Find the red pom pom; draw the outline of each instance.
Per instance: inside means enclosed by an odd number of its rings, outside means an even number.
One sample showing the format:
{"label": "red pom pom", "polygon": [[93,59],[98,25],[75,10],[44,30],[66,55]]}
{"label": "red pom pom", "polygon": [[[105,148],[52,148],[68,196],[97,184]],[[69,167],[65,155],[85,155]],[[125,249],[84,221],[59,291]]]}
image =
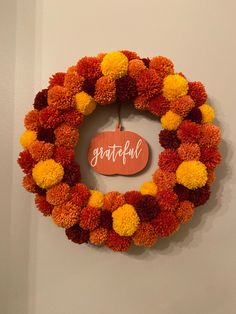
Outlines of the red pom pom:
{"label": "red pom pom", "polygon": [[142,197],[141,193],[137,191],[129,191],[124,194],[125,202],[135,207],[139,201]]}
{"label": "red pom pom", "polygon": [[132,100],[137,96],[137,92],[136,83],[134,79],[127,75],[125,76],[120,78],[116,80],[116,89],[117,99],[122,102],[127,102]]}
{"label": "red pom pom", "polygon": [[162,88],[162,80],[158,75],[155,70],[151,69],[146,69],[142,71],[137,79],[136,84],[137,82],[137,87],[139,95],[144,96],[150,99],[151,98],[156,95],[160,93]]}
{"label": "red pom pom", "polygon": [[27,173],[31,173],[32,167],[33,169],[35,163],[29,151],[27,150],[25,150],[20,153],[17,161],[19,165],[22,169],[24,173],[29,174]]}
{"label": "red pom pom", "polygon": [[206,102],[207,98],[207,96],[204,85],[200,82],[189,82],[189,89],[188,93],[191,97],[195,103],[196,106],[200,106]]}
{"label": "red pom pom", "polygon": [[101,60],[99,58],[95,57],[84,57],[78,61],[77,65],[77,69],[78,73],[86,79],[88,78],[91,79],[97,79],[102,76],[100,65]]}
{"label": "red pom pom", "polygon": [[159,117],[160,117],[166,113],[170,108],[170,103],[163,95],[159,95],[152,98],[151,99],[148,104],[148,110],[153,114]]}
{"label": "red pom pom", "polygon": [[156,197],[157,199],[157,201],[162,211],[163,210],[170,210],[172,211],[176,209],[178,205],[178,198],[177,194],[172,191],[173,190],[168,189],[167,190],[163,190],[158,192]]}
{"label": "red pom pom", "polygon": [[212,170],[220,163],[221,159],[221,157],[220,152],[216,149],[212,147],[206,148],[208,147],[201,149],[201,154],[200,161],[205,164],[205,165],[208,169]]}
{"label": "red pom pom", "polygon": [[47,103],[48,89],[43,89],[42,91],[38,92],[36,96],[35,95],[34,103],[33,105],[35,109],[40,110],[47,106],[48,105]]}
{"label": "red pom pom", "polygon": [[64,174],[63,181],[70,185],[70,186],[74,186],[77,182],[78,184],[81,178],[80,167],[77,163],[72,163],[70,164],[65,166],[64,169]]}
{"label": "red pom pom", "polygon": [[175,172],[180,164],[181,163],[181,159],[180,159],[177,151],[173,149],[167,149],[160,153],[159,160],[158,164],[161,169],[164,170],[171,172]]}
{"label": "red pom pom", "polygon": [[37,194],[35,197],[35,202],[36,206],[40,212],[42,212],[44,216],[50,216],[52,212],[53,208],[53,205],[49,204],[46,200],[46,196]]}
{"label": "red pom pom", "polygon": [[137,53],[132,51],[126,50],[122,50],[121,52],[127,57],[129,61],[135,59],[140,59],[140,58],[137,54]]}
{"label": "red pom pom", "polygon": [[47,88],[51,88],[57,85],[62,86],[63,86],[65,78],[65,73],[63,72],[58,72],[54,74],[49,78],[49,87]]}
{"label": "red pom pom", "polygon": [[83,114],[78,111],[79,110],[73,109],[69,111],[68,111],[63,114],[63,118],[65,123],[70,126],[76,128],[81,124],[83,123],[84,118]]}
{"label": "red pom pom", "polygon": [[159,207],[155,197],[154,197],[150,195],[143,195],[138,201],[135,206],[135,208],[141,221],[146,222],[147,222],[153,219],[157,214],[159,210]]}
{"label": "red pom pom", "polygon": [[57,147],[55,147],[54,156],[54,160],[57,162],[62,164],[62,166],[65,166],[71,164],[73,162],[75,155],[74,150],[72,149],[61,146]]}
{"label": "red pom pom", "polygon": [[200,137],[201,127],[200,125],[194,122],[192,122],[188,120],[184,120],[181,124],[177,132],[177,135],[181,142],[186,143],[196,143]]}
{"label": "red pom pom", "polygon": [[83,207],[87,205],[90,196],[90,192],[88,188],[85,184],[79,183],[78,182],[71,190],[71,202],[72,202],[78,206],[81,207]]}
{"label": "red pom pom", "polygon": [[58,110],[50,107],[46,107],[39,112],[39,120],[42,127],[47,128],[54,128],[59,125],[62,121],[63,120],[62,116]]}
{"label": "red pom pom", "polygon": [[86,230],[93,230],[99,226],[100,220],[101,211],[98,209],[93,207],[87,206],[89,207],[84,207],[81,211],[79,222],[80,227]]}
{"label": "red pom pom", "polygon": [[180,142],[177,136],[177,135],[176,131],[162,130],[161,130],[159,134],[159,141],[160,145],[166,149],[169,148],[177,149],[180,145]]}
{"label": "red pom pom", "polygon": [[175,213],[173,213],[169,211],[161,211],[152,222],[153,225],[157,234],[158,235],[162,237],[168,237],[179,229],[179,224],[178,220],[174,214]]}
{"label": "red pom pom", "polygon": [[66,235],[68,239],[75,243],[80,244],[87,243],[89,240],[89,231],[87,230],[82,229],[78,224],[75,225],[65,230]]}
{"label": "red pom pom", "polygon": [[127,252],[131,244],[131,237],[127,237],[118,235],[114,230],[110,230],[108,234],[108,237],[106,242],[106,246],[108,247],[112,250],[118,252]]}

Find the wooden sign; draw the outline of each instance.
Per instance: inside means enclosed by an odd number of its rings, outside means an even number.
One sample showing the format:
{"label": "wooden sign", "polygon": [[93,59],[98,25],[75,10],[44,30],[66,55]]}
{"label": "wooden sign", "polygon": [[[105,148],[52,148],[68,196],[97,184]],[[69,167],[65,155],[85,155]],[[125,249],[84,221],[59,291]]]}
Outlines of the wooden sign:
{"label": "wooden sign", "polygon": [[144,169],[147,164],[149,155],[149,150],[148,145],[144,139],[136,133],[128,131],[122,131],[119,126],[115,131],[108,131],[96,134],[94,138],[91,141],[88,150],[88,162],[95,172],[106,175],[112,175],[116,174],[125,175],[131,175],[139,172]]}

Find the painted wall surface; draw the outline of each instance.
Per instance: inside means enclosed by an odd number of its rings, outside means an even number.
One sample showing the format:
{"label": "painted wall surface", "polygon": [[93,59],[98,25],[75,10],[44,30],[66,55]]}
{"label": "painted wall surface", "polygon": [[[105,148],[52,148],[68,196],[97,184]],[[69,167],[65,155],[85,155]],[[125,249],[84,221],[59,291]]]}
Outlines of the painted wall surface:
{"label": "painted wall surface", "polygon": [[[234,152],[236,148],[235,97],[236,46],[235,37],[236,22],[235,17],[236,3],[232,0],[178,0],[117,1],[113,0],[93,1],[70,0],[66,1],[54,0],[10,0],[1,2],[1,59],[1,133],[1,212],[0,229],[1,245],[0,314],[119,314],[158,314],[234,314],[236,306],[235,294],[236,286],[235,266],[236,262],[235,242],[236,234],[236,183],[235,179],[236,161]],[[18,139],[23,129],[23,116],[30,109],[34,94],[47,85],[47,79],[52,73],[64,70],[85,55],[95,55],[100,52],[120,49],[133,50],[144,56],[166,55],[173,60],[177,71],[182,71],[190,80],[200,80],[206,85],[210,100],[216,110],[217,124],[223,129],[223,140],[221,150],[224,159],[217,172],[217,181],[214,186],[211,199],[205,206],[198,208],[192,221],[171,238],[159,242],[155,248],[145,251],[134,249],[128,254],[115,254],[110,251],[89,246],[78,246],[69,242],[62,231],[35,210],[32,197],[20,187],[22,175],[15,161],[20,150]],[[156,166],[157,157],[161,150],[156,139],[161,125],[147,115],[137,114],[129,109],[122,108],[122,121],[126,129],[138,133],[148,141],[152,152],[151,160],[146,171],[133,177],[106,177],[93,173],[88,167],[86,160],[86,148],[92,135],[99,131],[114,129],[117,119],[116,111],[111,107],[100,110],[86,121],[81,131],[81,141],[77,150],[85,182],[104,191],[137,189],[141,182],[149,178]]]}

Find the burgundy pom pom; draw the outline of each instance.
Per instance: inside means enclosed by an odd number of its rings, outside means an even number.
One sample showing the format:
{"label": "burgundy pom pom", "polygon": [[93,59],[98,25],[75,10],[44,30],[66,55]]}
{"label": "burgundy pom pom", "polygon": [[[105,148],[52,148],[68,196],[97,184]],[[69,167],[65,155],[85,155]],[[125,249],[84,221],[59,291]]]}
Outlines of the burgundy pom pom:
{"label": "burgundy pom pom", "polygon": [[177,149],[180,145],[180,140],[178,139],[176,131],[162,130],[161,130],[159,134],[159,141],[160,145],[166,149],[169,148]]}

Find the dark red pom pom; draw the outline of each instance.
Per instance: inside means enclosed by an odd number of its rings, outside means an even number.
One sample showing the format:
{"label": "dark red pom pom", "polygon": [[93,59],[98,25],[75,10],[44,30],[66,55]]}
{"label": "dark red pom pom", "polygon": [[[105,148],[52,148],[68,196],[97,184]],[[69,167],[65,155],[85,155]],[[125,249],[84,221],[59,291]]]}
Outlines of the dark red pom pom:
{"label": "dark red pom pom", "polygon": [[208,187],[207,185],[203,187],[195,190],[191,190],[189,193],[189,199],[196,207],[202,205],[206,203],[210,196],[210,192],[209,185]]}
{"label": "dark red pom pom", "polygon": [[198,123],[201,123],[202,119],[202,114],[200,109],[196,107],[194,107],[189,113],[186,118],[186,120],[190,120],[190,121]]}
{"label": "dark red pom pom", "polygon": [[40,127],[37,134],[37,139],[40,141],[44,141],[48,143],[53,143],[55,142],[55,138],[54,129],[50,128],[47,129]]}
{"label": "dark red pom pom", "polygon": [[108,229],[112,229],[112,214],[111,212],[106,210],[102,210],[101,213],[100,218],[100,222],[99,227],[105,228]]}
{"label": "dark red pom pom", "polygon": [[184,186],[180,184],[176,184],[173,189],[176,194],[177,194],[179,201],[189,200],[189,196],[190,190],[185,187]]}
{"label": "dark red pom pom", "polygon": [[146,222],[147,222],[153,219],[157,214],[159,210],[159,207],[155,197],[154,197],[150,195],[142,195],[142,196],[137,202],[135,206],[135,208],[141,221]]}
{"label": "dark red pom pom", "polygon": [[17,161],[19,165],[23,171],[23,172],[27,174],[32,172],[31,171],[35,163],[31,155],[28,150],[25,150],[20,153]]}
{"label": "dark red pom pom", "polygon": [[129,76],[127,75],[117,80],[116,81],[116,89],[117,99],[122,102],[125,102],[133,100],[137,95],[136,81],[132,78]]}
{"label": "dark red pom pom", "polygon": [[176,131],[162,130],[161,130],[159,134],[159,141],[160,145],[166,149],[169,148],[177,149],[180,145],[180,140],[178,139]]}
{"label": "dark red pom pom", "polygon": [[125,193],[124,196],[126,203],[127,203],[135,207],[136,206],[138,201],[140,200],[142,196],[140,192],[136,191],[129,191]]}
{"label": "dark red pom pom", "polygon": [[65,166],[64,169],[64,174],[63,181],[70,185],[70,186],[74,186],[75,184],[79,183],[80,179],[81,179],[80,166],[76,163],[72,163],[70,164]]}
{"label": "dark red pom pom", "polygon": [[47,101],[48,89],[43,89],[42,91],[38,92],[36,96],[35,95],[34,103],[33,105],[35,109],[40,110],[46,107],[47,105]]}
{"label": "dark red pom pom", "polygon": [[65,230],[66,235],[68,238],[70,240],[75,243],[81,244],[86,243],[88,242],[89,238],[89,231],[83,229],[78,225],[77,224]]}

